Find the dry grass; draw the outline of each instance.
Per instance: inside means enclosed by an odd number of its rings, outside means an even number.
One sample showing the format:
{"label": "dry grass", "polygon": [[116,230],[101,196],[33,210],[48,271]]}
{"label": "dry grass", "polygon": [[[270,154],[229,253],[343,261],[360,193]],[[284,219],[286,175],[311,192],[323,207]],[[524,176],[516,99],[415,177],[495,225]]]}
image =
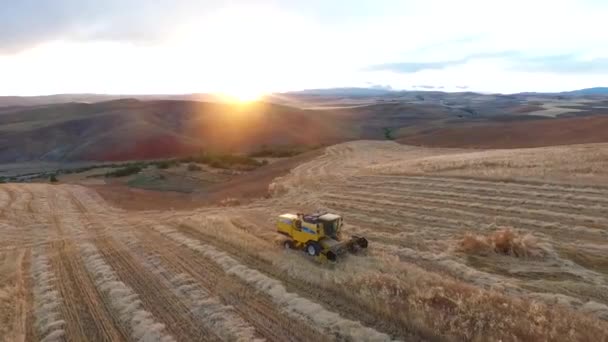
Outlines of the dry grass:
{"label": "dry grass", "polygon": [[[201,227],[200,231],[239,247],[283,270],[291,278],[331,294],[338,293],[354,303],[365,306],[377,317],[381,317],[386,326],[392,326],[391,330],[402,335],[416,335],[423,339],[488,340],[518,341],[537,340],[559,341],[562,336],[568,336],[573,340],[592,341],[594,336],[608,336],[608,329],[605,325],[596,326],[596,319],[572,312],[562,307],[549,306],[539,301],[523,300],[494,291],[481,289],[453,279],[448,276],[427,271],[415,265],[403,262],[388,253],[350,259],[330,269],[302,261],[302,256],[290,253],[278,258],[276,249],[269,251],[267,244],[273,242],[253,238],[247,231],[223,224],[218,217],[192,222],[192,226]],[[492,244],[498,248],[498,253],[531,257],[541,256],[534,238],[504,229],[492,235]]]}
{"label": "dry grass", "polygon": [[598,183],[608,181],[608,144],[588,144],[537,148],[479,151],[427,157],[390,163],[370,167],[376,172],[391,174],[435,174],[502,179],[551,179],[585,183],[594,182]]}
{"label": "dry grass", "polygon": [[[601,176],[602,152],[596,147],[555,150],[540,149],[521,151],[521,155],[494,152],[432,151],[379,142],[358,142],[329,147],[324,155],[291,171],[289,175],[275,181],[275,197],[233,207],[208,207],[195,210],[130,212],[111,208],[86,188],[73,186],[10,185],[5,218],[0,217],[0,231],[10,233],[10,245],[42,245],[56,239],[50,248],[58,248],[65,238],[78,248],[71,263],[51,270],[42,255],[31,259],[41,285],[54,284],[52,273],[72,278],[72,284],[86,283],[79,298],[99,297],[84,306],[65,296],[61,313],[82,306],[87,314],[105,308],[81,322],[101,331],[93,322],[104,320],[110,328],[125,331],[135,340],[172,340],[163,325],[175,322],[173,318],[202,322],[185,335],[192,337],[199,331],[212,332],[224,340],[278,339],[294,332],[340,340],[562,341],[608,341],[608,323],[601,319],[608,310],[605,229],[608,190],[602,186],[464,179],[494,167],[505,175],[517,170],[523,175],[549,168],[541,177],[589,169]],[[296,251],[285,251],[275,244],[274,217],[282,212],[323,207],[335,210],[346,217],[345,235],[362,234],[370,239],[370,249],[361,256],[348,256],[336,264],[317,264]],[[386,170],[409,171],[424,164],[418,177],[387,175]],[[504,164],[477,164],[472,161],[496,156],[507,158]],[[583,152],[573,157],[579,165],[566,165],[563,153]],[[0,289],[15,292],[15,281],[7,278]],[[14,303],[0,291],[0,303],[4,309]],[[50,335],[51,319],[35,326]],[[15,262],[7,262],[7,271],[0,274],[14,273]],[[41,304],[53,314],[58,306]],[[451,172],[462,172],[461,177],[444,177]],[[1,317],[13,322],[16,318],[4,313]],[[158,280],[149,289],[146,280]],[[28,234],[17,234],[16,226]],[[147,272],[130,277],[130,272]],[[71,276],[71,268],[80,275]]]}
{"label": "dry grass", "polygon": [[154,341],[163,342],[175,342],[174,338],[165,332],[165,326],[155,320],[151,313],[143,309],[142,303],[135,292],[129,287],[120,281],[113,269],[105,261],[95,246],[89,243],[83,243],[81,246],[81,253],[83,257],[85,265],[93,278],[97,287],[107,296],[112,308],[116,311],[117,315],[120,320],[130,332],[133,339],[139,341],[150,342]]}
{"label": "dry grass", "polygon": [[218,264],[227,274],[235,276],[271,297],[274,302],[285,312],[294,318],[304,320],[328,334],[351,340],[356,339],[362,339],[368,341],[390,341],[390,337],[369,327],[365,327],[361,323],[343,318],[337,313],[330,311],[318,304],[295,293],[288,292],[282,282],[266,275],[257,270],[248,267],[242,264],[228,254],[218,250],[214,247],[190,238],[171,228],[164,226],[155,226],[154,229],[177,242],[193,250],[201,253],[208,258]]}
{"label": "dry grass", "polygon": [[55,283],[57,280],[52,272],[49,259],[43,252],[35,251],[32,256],[31,273],[34,280],[34,313],[36,320],[36,327],[43,341],[51,342],[64,340],[65,334],[63,327],[66,323],[61,316],[60,307],[63,303],[59,293],[56,289]]}
{"label": "dry grass", "polygon": [[140,257],[142,258],[142,263],[148,271],[158,276],[160,281],[164,283],[201,321],[201,323],[213,331],[224,340],[241,342],[252,341],[261,341],[256,336],[255,328],[246,321],[230,306],[222,304],[218,297],[214,296],[201,286],[189,275],[184,273],[176,274],[167,269],[160,258],[147,252],[137,241],[137,238],[131,234],[123,233],[122,236],[128,247]]}
{"label": "dry grass", "polygon": [[488,235],[483,235],[468,233],[463,237],[458,246],[460,251],[470,254],[487,255],[491,253],[495,253],[517,257],[527,257],[539,258],[545,255],[545,251],[538,246],[538,239],[531,234],[522,234],[515,231],[511,228],[504,228],[493,232]]}

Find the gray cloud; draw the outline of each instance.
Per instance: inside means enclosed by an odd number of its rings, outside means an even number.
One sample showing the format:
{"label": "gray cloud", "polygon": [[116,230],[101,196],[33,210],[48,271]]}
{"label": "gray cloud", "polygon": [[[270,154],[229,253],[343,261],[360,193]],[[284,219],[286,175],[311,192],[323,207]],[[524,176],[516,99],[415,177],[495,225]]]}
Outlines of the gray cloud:
{"label": "gray cloud", "polygon": [[0,54],[14,53],[42,42],[55,39],[64,39],[83,40],[87,39],[102,40],[118,40],[151,41],[161,39],[168,29],[181,22],[185,16],[198,14],[219,4],[218,0],[197,1],[193,0],[158,0],[154,1],[136,0],[20,0],[0,5],[2,9],[0,13]]}
{"label": "gray cloud", "polygon": [[451,60],[432,62],[409,62],[389,63],[373,65],[364,69],[366,71],[391,71],[401,73],[413,73],[424,70],[433,70],[442,69],[453,66],[464,64],[471,60],[477,59],[500,58],[505,58],[517,56],[519,53],[512,51],[503,51],[505,52],[489,53],[481,53],[469,55],[463,58]]}
{"label": "gray cloud", "polygon": [[588,60],[580,60],[574,55],[555,55],[553,56],[527,58],[523,58],[515,61],[510,69],[516,71],[539,72],[577,73],[597,73],[608,72],[608,58],[599,58]]}
{"label": "gray cloud", "polygon": [[435,70],[464,64],[472,60],[500,58],[506,60],[510,65],[509,70],[515,71],[538,72],[575,73],[589,73],[608,72],[608,58],[600,58],[589,60],[581,60],[572,54],[543,56],[539,57],[530,57],[515,51],[505,51],[494,53],[484,53],[472,54],[460,59],[432,62],[411,62],[389,63],[374,65],[364,69],[366,71],[391,71],[401,73],[413,73],[425,70]]}
{"label": "gray cloud", "polygon": [[424,70],[430,70],[443,69],[452,66],[462,64],[467,61],[459,60],[449,60],[451,61],[427,62],[411,62],[391,63],[387,63],[375,65],[368,67],[363,70],[368,71],[391,71],[401,73],[413,73]]}

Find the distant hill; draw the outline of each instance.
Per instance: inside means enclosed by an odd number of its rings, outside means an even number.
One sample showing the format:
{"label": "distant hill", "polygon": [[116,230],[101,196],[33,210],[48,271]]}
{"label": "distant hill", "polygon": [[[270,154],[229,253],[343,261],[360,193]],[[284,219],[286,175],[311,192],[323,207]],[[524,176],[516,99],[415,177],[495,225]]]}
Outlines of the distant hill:
{"label": "distant hill", "polygon": [[593,88],[589,88],[577,90],[567,92],[563,92],[560,94],[571,95],[608,95],[608,87],[595,87]]}
{"label": "distant hill", "polygon": [[388,131],[403,127],[424,127],[428,125],[436,125],[452,120],[461,120],[468,113],[437,105],[421,105],[402,103],[382,103],[349,108],[310,110],[263,102],[244,105],[191,101],[119,99],[94,103],[65,103],[25,107],[0,107],[0,162],[14,162],[38,160],[49,161],[68,161],[97,160],[101,161],[160,158],[196,153],[202,150],[215,151],[245,152],[254,150],[264,145],[308,145],[331,144],[352,139],[385,139]]}
{"label": "distant hill", "polygon": [[[570,109],[567,96],[556,102],[556,95],[487,95],[468,92],[457,93],[431,92],[405,92],[371,88],[339,88],[272,95],[260,102],[248,104],[227,103],[206,94],[167,95],[170,99],[156,99],[165,95],[142,95],[137,99],[111,95],[88,94],[25,98],[0,98],[6,105],[0,107],[0,163],[31,161],[105,161],[161,158],[192,154],[200,151],[249,152],[266,145],[311,145],[328,144],[357,139],[395,139],[408,143],[443,146],[530,146],[603,140],[606,135],[596,129],[608,130],[603,121],[570,120],[566,121],[536,115],[546,110],[545,104],[549,104],[552,110],[560,110],[560,116],[608,116],[608,101],[601,97],[591,101],[573,102]],[[534,121],[543,118],[556,124]],[[47,101],[67,101],[61,103],[43,104]],[[219,100],[204,103],[201,99]],[[364,94],[387,94],[374,96]]]}
{"label": "distant hill", "polygon": [[0,162],[40,160],[57,161],[90,160],[120,160],[157,158],[188,154],[204,150],[208,151],[219,150],[242,151],[255,148],[263,144],[295,144],[314,145],[322,143],[332,143],[349,139],[350,128],[342,129],[341,122],[331,122],[338,119],[310,111],[264,103],[245,106],[189,101],[140,101],[131,98],[91,104],[85,103],[67,103],[28,107],[13,107],[0,111]]}
{"label": "distant hill", "polygon": [[373,87],[371,88],[361,88],[351,87],[349,88],[339,88],[317,89],[313,89],[298,91],[289,92],[286,94],[296,95],[319,96],[329,96],[352,97],[360,97],[377,96],[391,94],[396,92],[390,89]]}
{"label": "distant hill", "polygon": [[124,99],[155,100],[180,100],[193,101],[220,102],[220,98],[212,94],[206,94],[202,93],[200,94],[162,95],[164,94],[154,95],[130,95],[126,94],[122,95],[98,94],[61,94],[38,96],[0,96],[0,107],[26,106],[30,106],[54,104],[73,102],[91,103]]}

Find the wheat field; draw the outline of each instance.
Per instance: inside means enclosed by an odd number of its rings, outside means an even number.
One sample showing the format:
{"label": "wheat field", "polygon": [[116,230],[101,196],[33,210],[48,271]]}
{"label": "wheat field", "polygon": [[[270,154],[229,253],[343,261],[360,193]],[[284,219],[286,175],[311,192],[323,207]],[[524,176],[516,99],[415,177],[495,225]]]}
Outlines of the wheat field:
{"label": "wheat field", "polygon": [[[474,151],[409,147],[390,142],[357,141],[328,147],[323,155],[300,165],[270,185],[270,197],[243,206],[187,210],[128,211],[111,206],[91,189],[76,185],[0,184],[0,336],[6,341],[110,340],[115,341],[464,341],[608,341],[608,187],[604,187],[608,163],[607,144],[504,151]],[[366,254],[348,256],[336,264],[320,264],[295,251],[284,251],[277,245],[272,218],[284,211],[322,210],[338,212],[345,217],[345,234],[364,234],[371,242]]]}

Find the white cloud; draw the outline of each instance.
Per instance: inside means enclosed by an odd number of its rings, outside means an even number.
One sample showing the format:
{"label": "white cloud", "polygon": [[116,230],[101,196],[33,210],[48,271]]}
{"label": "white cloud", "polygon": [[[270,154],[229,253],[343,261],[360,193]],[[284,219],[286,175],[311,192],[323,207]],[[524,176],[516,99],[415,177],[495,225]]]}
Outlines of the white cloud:
{"label": "white cloud", "polygon": [[[198,2],[182,1],[174,9],[171,2],[160,2],[152,6],[145,2],[132,0],[123,7],[118,2],[102,7],[109,14],[96,16],[90,27],[79,21],[57,18],[71,24],[57,31],[57,36],[40,35],[41,41],[20,52],[0,55],[0,94],[39,94],[69,92],[162,93],[225,91],[256,88],[263,91],[278,91],[316,87],[347,86],[364,86],[369,82],[403,88],[418,84],[445,86],[452,90],[458,85],[469,85],[473,90],[506,92],[563,90],[601,85],[607,77],[605,70],[578,72],[573,62],[608,59],[608,37],[602,23],[608,12],[608,1],[547,0],[498,2],[477,0],[450,1],[432,0],[423,1],[359,0],[330,2],[315,0],[304,5],[297,1],[264,0],[253,2],[237,1],[228,7],[215,1]],[[448,61],[461,61],[438,68],[402,74],[388,71],[361,71],[373,65],[392,63],[434,63]],[[168,8],[172,9],[149,35],[162,37],[152,43],[142,44],[141,35],[124,33],[144,32],[155,24],[154,19]],[[560,64],[554,60],[543,65],[542,57],[571,56],[568,72],[559,72]],[[516,65],[525,58],[541,58],[519,70]]]}

